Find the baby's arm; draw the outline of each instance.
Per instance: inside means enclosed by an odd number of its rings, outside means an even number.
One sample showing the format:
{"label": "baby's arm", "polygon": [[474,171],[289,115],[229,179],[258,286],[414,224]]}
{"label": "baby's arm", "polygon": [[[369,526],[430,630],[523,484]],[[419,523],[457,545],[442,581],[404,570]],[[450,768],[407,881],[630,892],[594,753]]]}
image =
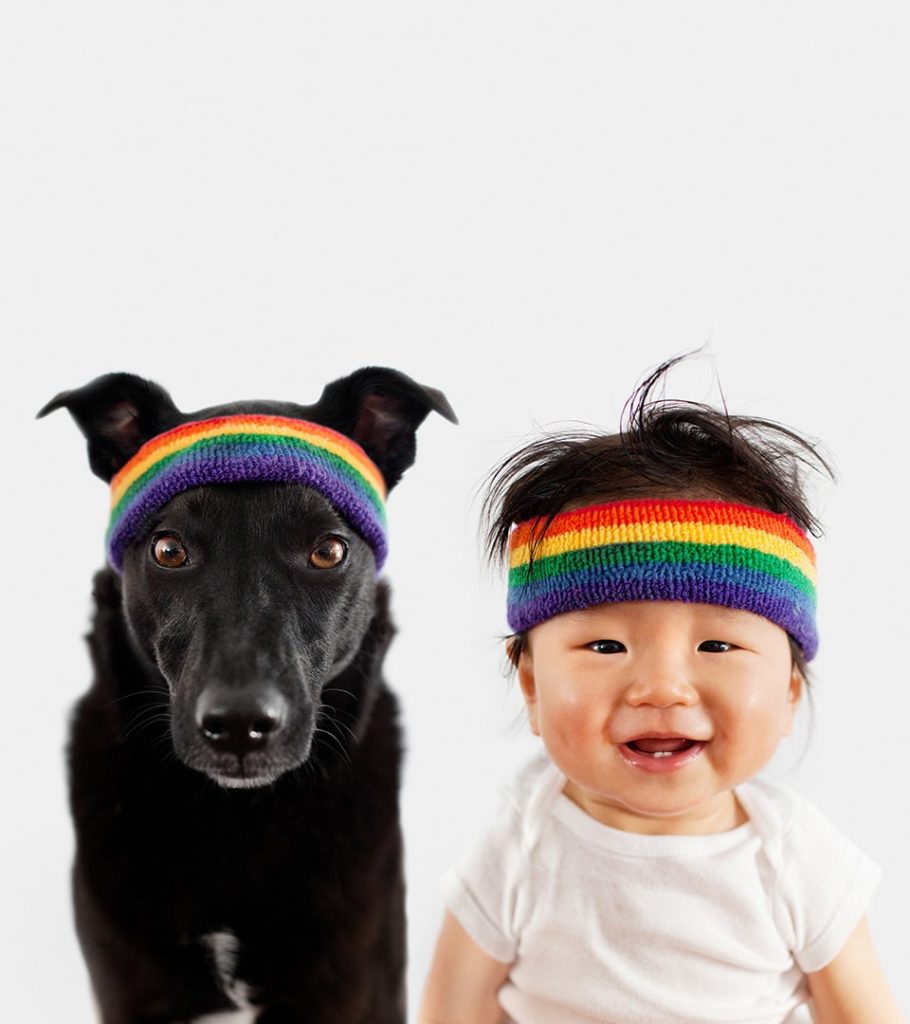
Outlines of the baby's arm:
{"label": "baby's arm", "polygon": [[497,999],[497,992],[507,978],[510,965],[493,959],[475,943],[453,915],[447,911],[425,987],[417,1024],[501,1024],[506,1017]]}
{"label": "baby's arm", "polygon": [[873,943],[867,919],[864,917],[837,956],[821,970],[807,975],[814,1006],[815,1019],[820,1024],[905,1024],[905,1019],[897,1005],[880,965]]}

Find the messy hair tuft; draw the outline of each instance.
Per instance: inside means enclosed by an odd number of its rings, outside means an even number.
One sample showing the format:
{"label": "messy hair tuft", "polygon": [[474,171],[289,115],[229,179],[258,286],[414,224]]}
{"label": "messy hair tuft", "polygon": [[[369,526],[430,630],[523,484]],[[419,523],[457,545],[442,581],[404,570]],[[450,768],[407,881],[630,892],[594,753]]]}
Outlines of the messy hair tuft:
{"label": "messy hair tuft", "polygon": [[817,443],[778,423],[766,419],[733,415],[724,408],[654,396],[670,369],[685,358],[685,354],[664,362],[639,385],[623,409],[619,432],[610,434],[593,429],[544,434],[507,456],[488,476],[482,515],[486,552],[493,562],[504,558],[512,525],[535,517],[544,520],[537,539],[543,536],[549,523],[561,511],[590,504],[635,498],[699,499],[732,501],[786,515],[805,531],[818,537],[822,526],[809,507],[806,491],[806,473],[816,472],[834,479],[832,468],[818,451]]}

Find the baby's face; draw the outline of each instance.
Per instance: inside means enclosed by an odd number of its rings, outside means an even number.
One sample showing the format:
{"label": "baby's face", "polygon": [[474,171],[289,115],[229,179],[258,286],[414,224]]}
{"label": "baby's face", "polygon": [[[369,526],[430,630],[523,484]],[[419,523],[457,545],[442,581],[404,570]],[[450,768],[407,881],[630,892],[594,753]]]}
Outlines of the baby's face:
{"label": "baby's face", "polygon": [[790,731],[802,681],[793,666],[788,637],[780,627],[753,613],[715,606],[674,602],[644,601],[603,605],[559,615],[531,629],[519,662],[519,675],[532,727],[569,781],[566,793],[595,818],[620,829],[645,832],[712,832],[731,828],[742,819],[731,788],[754,776],[770,759],[782,737]]}

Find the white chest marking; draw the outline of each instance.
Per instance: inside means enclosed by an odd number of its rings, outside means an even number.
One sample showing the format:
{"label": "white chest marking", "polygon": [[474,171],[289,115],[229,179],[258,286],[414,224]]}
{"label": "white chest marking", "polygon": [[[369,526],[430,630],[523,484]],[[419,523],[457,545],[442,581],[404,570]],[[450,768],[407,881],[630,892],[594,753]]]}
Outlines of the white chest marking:
{"label": "white chest marking", "polygon": [[255,1018],[254,1011],[248,1010],[239,1010],[207,1015],[193,1019],[193,1024],[254,1024]]}
{"label": "white chest marking", "polygon": [[[240,943],[234,933],[229,930],[209,933],[202,937],[202,941],[211,953],[215,968],[217,981],[225,994],[240,1010],[252,1010],[251,989],[246,983],[236,977],[235,973]],[[252,1015],[223,1014],[209,1015],[200,1019],[200,1024],[235,1024],[254,1020]]]}

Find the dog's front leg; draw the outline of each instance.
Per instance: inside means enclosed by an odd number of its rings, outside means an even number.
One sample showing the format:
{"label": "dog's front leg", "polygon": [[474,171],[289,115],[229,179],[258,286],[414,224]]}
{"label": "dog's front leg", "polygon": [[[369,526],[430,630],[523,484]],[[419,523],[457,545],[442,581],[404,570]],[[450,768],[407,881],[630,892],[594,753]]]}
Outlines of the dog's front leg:
{"label": "dog's front leg", "polygon": [[103,1024],[174,1024],[179,1021],[189,1021],[204,1014],[234,1008],[214,981],[209,956],[202,946],[196,943],[156,948],[144,939],[140,941],[130,931],[126,907],[121,920],[115,920],[93,895],[77,862],[73,872],[75,912],[78,937],[90,972],[93,987]]}

